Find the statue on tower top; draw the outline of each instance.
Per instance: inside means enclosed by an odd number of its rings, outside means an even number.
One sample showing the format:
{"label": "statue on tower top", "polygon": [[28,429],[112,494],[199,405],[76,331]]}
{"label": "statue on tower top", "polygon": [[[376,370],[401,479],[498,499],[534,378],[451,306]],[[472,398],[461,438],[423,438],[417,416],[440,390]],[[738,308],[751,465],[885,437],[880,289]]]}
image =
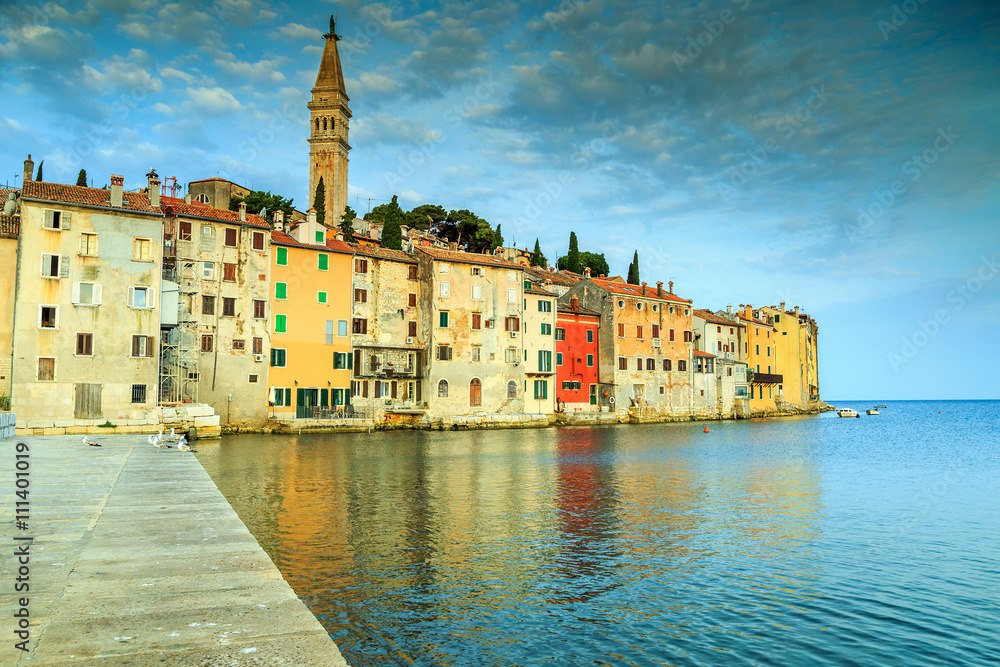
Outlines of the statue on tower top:
{"label": "statue on tower top", "polygon": [[335,26],[336,20],[334,15],[331,15],[330,20],[330,32],[331,34],[335,34]]}

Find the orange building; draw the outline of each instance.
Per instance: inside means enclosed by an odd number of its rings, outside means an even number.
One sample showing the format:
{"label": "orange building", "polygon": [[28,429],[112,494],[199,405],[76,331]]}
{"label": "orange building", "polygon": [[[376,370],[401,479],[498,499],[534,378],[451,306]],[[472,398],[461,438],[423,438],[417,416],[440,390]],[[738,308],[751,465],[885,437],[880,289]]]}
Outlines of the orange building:
{"label": "orange building", "polygon": [[269,414],[275,419],[327,418],[349,414],[352,360],[351,347],[351,322],[352,314],[351,285],[354,253],[350,247],[341,241],[325,238],[325,232],[318,228],[311,212],[309,221],[286,233],[279,219],[272,234],[271,295],[271,341],[269,385]]}

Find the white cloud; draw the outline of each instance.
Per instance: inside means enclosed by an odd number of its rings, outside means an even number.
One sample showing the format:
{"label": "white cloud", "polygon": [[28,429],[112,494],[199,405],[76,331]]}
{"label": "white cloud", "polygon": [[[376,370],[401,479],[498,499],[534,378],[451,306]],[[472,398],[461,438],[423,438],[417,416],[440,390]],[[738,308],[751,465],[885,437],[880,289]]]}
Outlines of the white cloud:
{"label": "white cloud", "polygon": [[286,41],[292,42],[299,41],[319,41],[322,37],[323,33],[318,29],[312,28],[296,23],[291,23],[276,29],[275,36]]}
{"label": "white cloud", "polygon": [[263,60],[253,63],[242,61],[229,61],[222,59],[218,59],[214,62],[220,69],[231,76],[255,82],[272,83],[281,83],[286,80],[284,75],[279,69],[293,61],[284,57],[278,57],[271,60]]}
{"label": "white cloud", "polygon": [[243,108],[239,101],[228,91],[220,87],[206,88],[192,88],[188,87],[187,92],[190,99],[192,110],[209,114],[222,114],[235,112]]}

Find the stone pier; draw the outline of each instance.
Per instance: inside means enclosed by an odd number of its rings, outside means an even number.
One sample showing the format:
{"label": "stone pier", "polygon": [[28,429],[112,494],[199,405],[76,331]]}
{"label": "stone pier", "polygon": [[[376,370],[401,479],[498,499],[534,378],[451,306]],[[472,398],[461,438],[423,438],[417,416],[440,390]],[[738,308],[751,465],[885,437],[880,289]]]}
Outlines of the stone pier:
{"label": "stone pier", "polygon": [[[110,667],[166,665],[239,666],[244,665],[342,667],[346,664],[333,640],[291,589],[193,455],[150,446],[145,436],[116,435],[97,438],[103,447],[87,447],[79,436],[25,437],[0,441],[0,664],[13,666]],[[28,519],[24,530],[15,522],[16,494],[16,442],[27,443]],[[27,614],[27,652],[16,649],[17,613]],[[31,589],[14,592],[19,576]],[[13,552],[26,544],[29,554],[18,557]]]}

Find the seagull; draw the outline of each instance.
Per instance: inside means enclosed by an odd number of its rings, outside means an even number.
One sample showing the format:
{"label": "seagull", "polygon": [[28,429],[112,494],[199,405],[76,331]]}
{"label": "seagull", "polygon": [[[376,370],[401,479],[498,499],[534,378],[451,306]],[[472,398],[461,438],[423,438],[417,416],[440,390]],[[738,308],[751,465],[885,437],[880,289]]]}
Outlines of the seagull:
{"label": "seagull", "polygon": [[187,441],[184,436],[180,436],[177,445],[177,449],[182,452],[182,456],[187,452],[192,452],[193,450],[187,445]]}
{"label": "seagull", "polygon": [[147,440],[149,444],[155,447],[160,448],[172,448],[172,445],[167,444],[159,440],[158,436],[150,435]]}
{"label": "seagull", "polygon": [[93,447],[102,447],[99,443],[85,436],[82,439],[83,444]]}

